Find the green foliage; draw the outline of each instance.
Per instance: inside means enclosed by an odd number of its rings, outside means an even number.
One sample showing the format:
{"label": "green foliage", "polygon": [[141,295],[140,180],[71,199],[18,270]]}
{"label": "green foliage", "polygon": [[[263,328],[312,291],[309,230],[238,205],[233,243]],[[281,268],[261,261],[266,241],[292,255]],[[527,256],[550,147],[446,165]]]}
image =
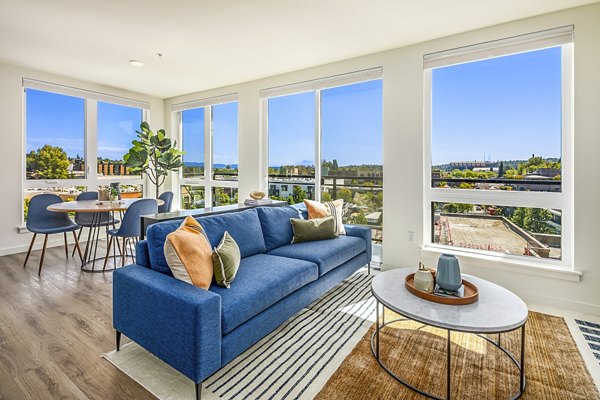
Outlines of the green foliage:
{"label": "green foliage", "polygon": [[25,198],[24,201],[24,220],[27,220],[28,213],[30,201],[30,198]]}
{"label": "green foliage", "polygon": [[155,186],[157,199],[159,194],[159,189],[164,182],[170,171],[175,171],[182,167],[182,156],[183,152],[176,149],[176,142],[172,143],[170,139],[166,137],[164,129],[160,129],[155,133],[151,130],[148,123],[145,121],[140,124],[140,131],[136,131],[138,139],[132,141],[132,146],[128,153],[124,155],[123,160],[133,174],[146,174],[148,178]]}
{"label": "green foliage", "polygon": [[29,152],[26,156],[26,168],[28,177],[35,179],[65,179],[69,178],[69,163],[66,152],[61,148],[48,145],[44,145],[42,148]]}
{"label": "green foliage", "polygon": [[332,197],[330,193],[328,192],[323,192],[321,195],[321,201],[325,202],[330,201],[332,201]]}
{"label": "green foliage", "polygon": [[[293,192],[291,197],[293,198],[294,203],[290,204],[301,203],[306,197],[306,192],[298,185],[294,185],[293,188]],[[288,198],[288,203],[289,201],[289,196]]]}
{"label": "green foliage", "polygon": [[352,223],[355,224],[362,225],[366,225],[369,223],[368,222],[364,213],[364,212],[361,211],[352,217]]}
{"label": "green foliage", "polygon": [[510,220],[520,227],[534,233],[552,233],[553,229],[546,223],[552,219],[552,214],[547,209],[537,208],[529,208],[517,207]]}
{"label": "green foliage", "polygon": [[349,203],[352,202],[353,196],[352,192],[349,188],[343,187],[337,190],[337,199],[343,199],[345,203]]}
{"label": "green foliage", "polygon": [[502,162],[500,162],[498,174],[498,177],[501,178],[504,176],[504,163]]}
{"label": "green foliage", "polygon": [[469,212],[473,210],[473,206],[472,204],[460,203],[447,203],[443,206],[442,211],[449,213],[465,213]]}

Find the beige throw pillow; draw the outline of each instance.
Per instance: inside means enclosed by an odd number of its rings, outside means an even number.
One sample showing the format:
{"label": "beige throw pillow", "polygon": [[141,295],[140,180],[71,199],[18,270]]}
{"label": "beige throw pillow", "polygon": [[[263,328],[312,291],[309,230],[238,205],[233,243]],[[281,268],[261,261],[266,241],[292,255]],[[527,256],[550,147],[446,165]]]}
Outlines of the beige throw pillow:
{"label": "beige throw pillow", "polygon": [[213,271],[212,252],[210,244],[202,227],[193,217],[188,216],[177,230],[167,235],[164,246],[164,252],[167,263],[174,277],[198,287],[205,289],[209,289],[213,276]]}
{"label": "beige throw pillow", "polygon": [[329,216],[333,216],[335,221],[335,230],[337,235],[345,235],[346,233],[342,220],[344,199],[338,199],[333,201],[321,203],[316,201],[305,199],[304,203],[307,209],[309,219],[321,218]]}

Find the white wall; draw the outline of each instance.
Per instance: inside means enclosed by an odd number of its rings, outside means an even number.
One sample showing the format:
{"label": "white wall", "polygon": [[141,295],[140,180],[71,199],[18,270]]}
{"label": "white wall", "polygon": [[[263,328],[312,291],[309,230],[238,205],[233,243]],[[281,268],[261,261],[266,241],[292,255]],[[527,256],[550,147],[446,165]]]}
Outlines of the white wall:
{"label": "white wall", "polygon": [[[259,95],[261,89],[380,66],[384,69],[383,89],[384,195],[384,260],[386,268],[409,266],[415,267],[421,258],[434,265],[436,255],[423,251],[423,176],[421,170],[423,163],[423,82],[422,59],[424,54],[487,41],[571,24],[575,25],[575,201],[575,269],[583,273],[582,277],[567,274],[538,272],[534,269],[482,260],[463,260],[464,271],[499,283],[514,291],[531,303],[555,306],[600,315],[600,264],[596,250],[600,236],[600,214],[596,205],[600,204],[598,159],[596,154],[600,149],[600,46],[600,5],[596,4],[501,25],[318,67],[208,91],[180,96],[165,100],[165,125],[173,127],[169,110],[171,104],[237,92],[239,96],[239,130],[240,198],[244,198],[253,190],[266,188],[261,169],[261,156],[266,153],[261,134],[261,110]],[[408,242],[408,231],[414,231],[419,239],[415,242]],[[395,171],[404,171],[401,176]]]}
{"label": "white wall", "polygon": [[[2,170],[0,174],[0,186],[2,193],[0,197],[0,208],[2,212],[0,220],[0,255],[15,253],[26,251],[31,239],[31,233],[20,234],[17,229],[22,223],[22,169],[24,164],[25,152],[23,144],[23,95],[22,78],[29,78],[103,93],[138,100],[150,102],[150,120],[151,126],[163,126],[164,118],[163,100],[140,94],[63,77],[55,75],[4,64],[0,64],[0,120],[2,124],[0,148],[0,159],[2,163]],[[49,241],[49,245],[62,244],[62,237],[54,234]],[[42,240],[38,238],[38,244],[35,248],[41,248]]]}

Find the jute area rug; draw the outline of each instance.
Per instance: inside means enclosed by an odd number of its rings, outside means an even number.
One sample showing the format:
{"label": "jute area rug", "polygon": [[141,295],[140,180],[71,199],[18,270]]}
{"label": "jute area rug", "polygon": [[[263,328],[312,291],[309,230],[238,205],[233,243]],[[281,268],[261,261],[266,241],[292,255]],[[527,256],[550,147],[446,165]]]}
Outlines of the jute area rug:
{"label": "jute area rug", "polygon": [[[600,399],[600,395],[591,377],[563,318],[530,311],[526,332],[526,365],[527,387],[522,399],[579,399],[583,400]],[[387,365],[401,378],[418,387],[440,397],[445,397],[446,383],[446,331],[433,328],[413,322],[403,321],[381,330],[381,354]],[[518,389],[518,372],[515,366],[492,345],[477,336],[458,333],[452,333],[452,398],[465,399],[509,399]],[[325,385],[316,398],[320,400],[345,399],[423,399],[424,397],[403,386],[384,371],[373,357],[370,346],[370,340],[374,327],[370,328]],[[502,340],[513,354],[519,355],[520,337],[518,332],[503,334]],[[386,311],[386,320],[399,317]]]}

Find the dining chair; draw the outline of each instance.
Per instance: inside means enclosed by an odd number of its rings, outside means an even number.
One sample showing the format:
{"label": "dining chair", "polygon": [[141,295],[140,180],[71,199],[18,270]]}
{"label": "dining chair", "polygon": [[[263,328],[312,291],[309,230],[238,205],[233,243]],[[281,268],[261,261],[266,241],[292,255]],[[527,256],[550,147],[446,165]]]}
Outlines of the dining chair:
{"label": "dining chair", "polygon": [[42,268],[49,234],[63,233],[64,237],[66,258],[68,258],[68,254],[67,233],[72,231],[75,242],[75,246],[82,261],[83,259],[77,236],[74,232],[81,228],[69,218],[68,213],[60,212],[53,212],[46,209],[50,205],[63,202],[61,198],[54,194],[40,194],[31,198],[26,223],[27,229],[34,234],[29,247],[23,266],[25,268],[36,238],[39,233],[45,235],[38,271],[40,276]]}
{"label": "dining chair", "polygon": [[[125,212],[120,227],[117,229],[108,230],[109,239],[103,269],[105,270],[112,246],[112,242],[122,238],[121,255],[123,267],[127,256],[127,250],[130,240],[136,243],[141,234],[141,216],[147,214],[156,214],[158,211],[157,201],[154,199],[141,199],[132,203]],[[113,257],[116,269],[116,255],[113,248]],[[133,252],[131,252],[130,257],[135,260]]]}
{"label": "dining chair", "polygon": [[158,206],[158,213],[163,213],[170,212],[171,210],[172,202],[174,195],[174,193],[170,191],[166,191],[159,196],[159,199],[164,201],[164,205]]}
{"label": "dining chair", "polygon": [[[99,220],[98,222],[93,219],[98,218],[94,213],[84,212],[75,212],[75,223],[82,227],[93,229],[95,223],[96,226],[108,226],[112,225],[114,229],[120,221],[116,219],[108,212],[100,213]],[[76,199],[77,201],[92,200],[98,200],[98,191],[87,191],[79,194]],[[80,229],[77,238],[80,241],[83,229]],[[90,239],[88,236],[88,243]],[[72,255],[74,255],[74,248]]]}

